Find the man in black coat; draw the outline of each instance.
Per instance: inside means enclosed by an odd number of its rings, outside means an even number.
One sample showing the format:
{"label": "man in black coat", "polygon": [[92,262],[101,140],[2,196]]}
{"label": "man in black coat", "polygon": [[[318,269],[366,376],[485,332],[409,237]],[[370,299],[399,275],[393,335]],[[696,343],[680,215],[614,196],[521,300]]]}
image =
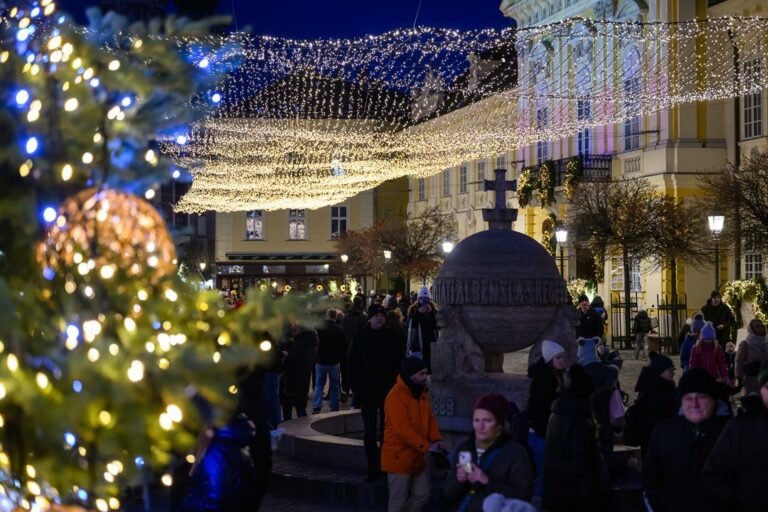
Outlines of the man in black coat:
{"label": "man in black coat", "polygon": [[768,368],[760,376],[760,395],[744,398],[753,402],[746,413],[728,423],[711,452],[702,475],[703,484],[723,503],[728,503],[728,510],[743,512],[764,511],[767,506],[765,486],[768,481],[768,408]]}
{"label": "man in black coat", "polygon": [[633,407],[637,408],[637,419],[639,423],[637,427],[642,456],[646,451],[648,442],[655,427],[661,421],[674,416],[678,413],[680,406],[674,380],[674,364],[670,358],[656,352],[649,352],[650,364],[642,369],[635,386],[638,397]]}
{"label": "man in black coat", "polygon": [[715,290],[711,292],[710,298],[705,305],[701,308],[705,321],[711,322],[715,328],[718,342],[722,350],[725,351],[725,344],[729,341],[731,328],[735,322],[734,316],[730,308],[722,302],[720,291]]}
{"label": "man in black coat", "polygon": [[337,309],[331,308],[326,311],[326,319],[323,325],[317,331],[319,341],[315,366],[316,379],[313,400],[313,415],[321,411],[325,381],[329,380],[329,406],[331,411],[338,411],[339,407],[341,387],[340,382],[340,370],[342,362],[346,363],[347,347],[346,332],[337,322]]}
{"label": "man in black coat", "polygon": [[728,420],[727,411],[725,416],[718,415],[718,386],[713,377],[704,369],[696,368],[685,373],[679,382],[678,393],[681,399],[683,415],[667,419],[658,424],[652,434],[642,466],[642,481],[647,500],[654,512],[693,510],[700,512],[730,510],[719,506],[702,479],[701,474],[708,456]]}
{"label": "man in black coat", "polygon": [[590,306],[590,301],[586,295],[579,296],[579,310],[580,316],[576,334],[577,338],[581,337],[586,338],[602,337],[604,333],[604,325],[602,315]]}
{"label": "man in black coat", "polygon": [[[353,299],[351,308],[345,314],[341,323],[346,335],[347,345],[350,348],[355,334],[366,326],[368,322],[368,317],[363,308],[363,296],[358,294]],[[343,393],[349,393],[350,389],[347,365],[347,357],[341,362],[341,382]]]}
{"label": "man in black coat", "polygon": [[384,424],[384,404],[387,394],[395,383],[400,367],[402,352],[395,332],[385,328],[385,310],[380,304],[372,304],[368,310],[369,324],[355,335],[350,350],[348,366],[351,388],[361,409],[364,431],[364,443],[368,464],[368,481],[376,480],[380,475],[380,454],[376,439],[380,439]]}
{"label": "man in black coat", "polygon": [[306,412],[311,373],[316,357],[318,338],[316,331],[312,329],[307,329],[295,323],[291,328],[289,341],[282,347],[285,354],[281,384],[281,400],[283,407],[283,421],[292,420],[292,411],[296,410],[297,417],[307,416]]}

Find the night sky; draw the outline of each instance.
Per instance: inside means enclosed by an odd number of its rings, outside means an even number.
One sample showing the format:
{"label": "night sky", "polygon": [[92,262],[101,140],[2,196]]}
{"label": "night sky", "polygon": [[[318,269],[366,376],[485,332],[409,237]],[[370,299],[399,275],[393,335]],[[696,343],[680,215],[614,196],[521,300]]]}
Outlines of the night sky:
{"label": "night sky", "polygon": [[[240,28],[250,24],[253,33],[304,39],[350,37],[382,33],[393,29],[412,27],[419,0],[220,0],[219,12],[231,15],[233,10]],[[499,10],[500,0],[423,0],[417,25],[464,29],[487,28],[504,28],[510,26],[510,20],[504,17]],[[85,6],[98,5],[98,0],[59,0],[58,5],[82,21]]]}

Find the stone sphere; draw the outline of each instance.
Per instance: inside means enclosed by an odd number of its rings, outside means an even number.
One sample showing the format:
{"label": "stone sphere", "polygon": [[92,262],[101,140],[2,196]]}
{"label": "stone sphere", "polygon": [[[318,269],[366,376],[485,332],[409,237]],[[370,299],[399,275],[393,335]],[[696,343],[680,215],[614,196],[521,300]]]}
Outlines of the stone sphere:
{"label": "stone sphere", "polygon": [[560,307],[570,303],[565,281],[561,277],[554,259],[539,242],[521,233],[504,230],[488,230],[471,235],[456,246],[447,256],[433,284],[433,298],[441,308],[452,307],[458,314],[458,320],[485,353],[503,353],[512,352],[534,345],[553,322]]}

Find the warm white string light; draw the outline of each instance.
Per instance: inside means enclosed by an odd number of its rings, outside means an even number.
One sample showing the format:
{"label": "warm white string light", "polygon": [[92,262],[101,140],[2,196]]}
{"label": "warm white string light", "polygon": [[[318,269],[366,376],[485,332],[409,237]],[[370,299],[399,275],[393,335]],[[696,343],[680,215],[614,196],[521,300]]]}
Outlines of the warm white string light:
{"label": "warm white string light", "polygon": [[[176,136],[165,141],[162,149],[193,172],[193,187],[176,207],[183,211],[315,208],[336,203],[391,178],[407,175],[424,177],[469,160],[507,152],[543,140],[557,140],[586,128],[617,123],[685,103],[725,99],[766,89],[766,74],[749,77],[733,70],[733,49],[744,59],[762,59],[768,52],[768,19],[728,17],[672,23],[631,23],[574,18],[544,26],[518,30],[465,32],[429,29],[401,30],[354,40],[301,41],[269,37],[251,38],[237,33],[218,55],[196,56],[208,66],[229,65],[237,58],[245,61],[211,94],[223,99],[206,120],[191,128],[180,145]],[[589,116],[577,115],[579,102],[589,102]],[[190,49],[201,41],[185,41]]]}

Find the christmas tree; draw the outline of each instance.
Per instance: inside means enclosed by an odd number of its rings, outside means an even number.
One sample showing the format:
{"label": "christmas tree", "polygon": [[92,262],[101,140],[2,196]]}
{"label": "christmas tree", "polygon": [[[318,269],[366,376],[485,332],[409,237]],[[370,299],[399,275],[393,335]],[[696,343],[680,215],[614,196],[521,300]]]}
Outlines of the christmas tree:
{"label": "christmas tree", "polygon": [[90,11],[88,28],[79,27],[57,11],[52,0],[2,5],[0,32],[0,158],[0,482],[0,510],[44,510],[55,504],[76,502],[103,511],[120,508],[120,489],[139,483],[152,471],[162,471],[173,453],[192,456],[197,434],[207,420],[193,403],[212,403],[218,422],[225,422],[233,404],[235,370],[256,363],[265,352],[295,311],[308,311],[300,296],[274,300],[261,291],[253,293],[243,308],[228,312],[218,293],[199,290],[179,279],[174,246],[165,223],[149,200],[174,171],[159,150],[163,139],[183,144],[187,124],[214,111],[220,98],[215,87],[228,65],[207,66],[227,51],[221,37],[208,36],[213,20],[191,22],[183,18],[130,24],[119,16]]}

